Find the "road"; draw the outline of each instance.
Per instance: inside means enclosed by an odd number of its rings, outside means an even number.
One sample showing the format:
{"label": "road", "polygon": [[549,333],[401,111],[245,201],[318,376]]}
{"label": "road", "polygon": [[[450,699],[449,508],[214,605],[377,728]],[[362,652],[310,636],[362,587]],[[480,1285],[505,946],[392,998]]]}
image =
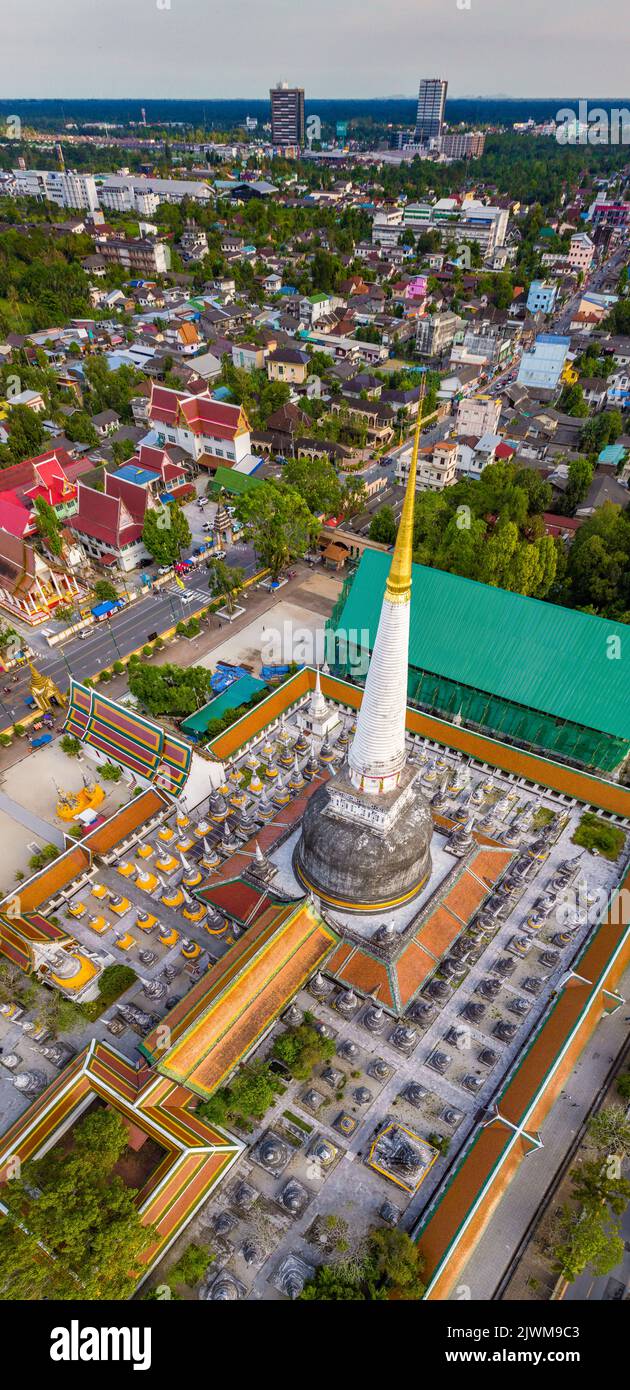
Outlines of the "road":
{"label": "road", "polygon": [[[88,630],[87,638],[71,638],[56,647],[49,647],[42,633],[28,633],[28,640],[35,653],[34,659],[40,671],[53,679],[62,690],[68,689],[70,674],[78,680],[93,676],[116,660],[128,656],[157,634],[190,617],[191,613],[210,602],[207,570],[203,564],[183,577],[184,588],[180,589],[174,579],[166,588],[149,592],[146,598],[140,598],[118,613],[110,620],[101,621]],[[0,722],[5,728],[23,719],[29,710],[24,701],[30,690],[30,675],[27,667],[20,671],[17,682],[0,687]],[[255,573],[256,561],[250,547],[235,545],[227,548],[226,563],[243,568],[249,574]],[[193,601],[187,601],[185,595],[190,595]]]}
{"label": "road", "polygon": [[[492,1299],[514,1252],[519,1246],[538,1208],[541,1196],[560,1167],[579,1128],[607,1074],[614,1056],[620,1051],[627,1037],[626,1009],[621,1008],[603,1018],[587,1043],[555,1104],[541,1126],[543,1146],[525,1157],[488,1223],[458,1281],[458,1289],[467,1288],[470,1299],[487,1301]],[[630,970],[618,985],[621,995],[626,999],[630,990]],[[455,1291],[450,1298],[462,1297]]]}

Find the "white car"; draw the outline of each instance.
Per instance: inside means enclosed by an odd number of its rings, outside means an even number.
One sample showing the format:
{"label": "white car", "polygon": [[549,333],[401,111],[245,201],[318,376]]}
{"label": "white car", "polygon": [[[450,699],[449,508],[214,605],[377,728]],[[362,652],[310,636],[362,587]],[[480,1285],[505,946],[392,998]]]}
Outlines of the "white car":
{"label": "white car", "polygon": [[207,506],[207,499],[202,497],[197,500],[197,506],[202,509]]}
{"label": "white car", "polygon": [[159,575],[170,573],[173,567],[169,565],[164,565],[159,567],[158,572]]}

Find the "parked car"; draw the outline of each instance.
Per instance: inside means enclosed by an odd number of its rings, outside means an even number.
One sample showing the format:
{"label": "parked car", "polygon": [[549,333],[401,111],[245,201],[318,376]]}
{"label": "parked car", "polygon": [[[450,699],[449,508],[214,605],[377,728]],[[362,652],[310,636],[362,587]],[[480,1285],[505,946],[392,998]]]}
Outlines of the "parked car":
{"label": "parked car", "polygon": [[197,499],[197,504],[198,508],[202,509],[207,506],[207,498],[201,497]]}
{"label": "parked car", "polygon": [[163,565],[159,567],[158,572],[159,575],[163,575],[171,572],[173,567],[170,565]]}

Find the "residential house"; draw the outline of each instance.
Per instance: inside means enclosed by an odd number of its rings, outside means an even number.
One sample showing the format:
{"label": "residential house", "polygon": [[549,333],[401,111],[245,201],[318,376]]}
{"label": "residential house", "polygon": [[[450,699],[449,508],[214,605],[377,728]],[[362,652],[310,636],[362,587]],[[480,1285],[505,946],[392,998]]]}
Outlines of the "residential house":
{"label": "residential house", "polygon": [[232,362],[235,367],[247,371],[260,370],[264,369],[266,354],[266,349],[262,346],[250,343],[239,343],[232,346]]}
{"label": "residential house", "polygon": [[111,409],[107,409],[92,417],[92,424],[101,438],[105,438],[116,431],[120,426],[120,419],[116,412]]}
{"label": "residential house", "polygon": [[268,378],[272,381],[282,381],[296,385],[303,385],[308,375],[308,368],[309,360],[307,354],[297,349],[278,347],[267,356],[266,364]]}

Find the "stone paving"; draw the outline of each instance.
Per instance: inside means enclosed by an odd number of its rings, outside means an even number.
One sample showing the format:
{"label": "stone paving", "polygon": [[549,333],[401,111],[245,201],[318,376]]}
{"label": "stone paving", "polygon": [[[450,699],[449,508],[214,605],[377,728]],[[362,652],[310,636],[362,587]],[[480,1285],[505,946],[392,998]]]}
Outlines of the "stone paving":
{"label": "stone paving", "polygon": [[[348,999],[347,991],[330,982],[325,998],[310,986],[300,991],[284,1020],[292,1022],[308,1010],[336,1046],[335,1056],[306,1082],[288,1080],[287,1089],[247,1138],[248,1148],[227,1180],[209,1200],[194,1226],[218,1256],[202,1296],[211,1298],[217,1276],[233,1281],[230,1297],[275,1299],[294,1295],[300,1284],[296,1268],[313,1268],[327,1253],[312,1231],[315,1218],[334,1215],[347,1221],[353,1247],[379,1216],[384,1203],[390,1203],[405,1229],[410,1229],[439,1188],[448,1165],[472,1132],[548,1005],[552,993],[592,928],[585,906],[617,885],[628,848],[615,865],[570,843],[583,809],[576,804],[483,768],[465,766],[458,756],[415,739],[410,750],[436,814],[449,820],[475,815],[476,827],[513,850],[515,860],[529,857],[534,846],[533,869],[521,888],[501,898],[499,913],[484,932],[465,930],[469,953],[463,978],[448,979],[445,999],[432,1002],[429,1018],[417,1019],[410,1008],[404,1023],[412,1029],[406,1046],[395,1043],[396,1020],[385,1012],[375,1032],[364,1026],[371,1001]],[[367,1166],[370,1146],[387,1119],[406,1126],[424,1140],[444,1148],[413,1195]],[[125,958],[143,979],[125,997],[150,1014],[162,1014],[170,997],[182,995],[192,982],[180,955],[181,943],[164,950],[148,933]],[[202,967],[228,947],[227,934],[219,940],[160,904],[160,917],[203,946]],[[150,899],[111,867],[97,871],[96,877],[132,902],[125,925],[132,926],[138,906],[150,907]],[[424,892],[430,895],[457,862],[442,825],[435,836],[435,879]],[[5,1125],[24,1108],[9,1079],[0,1077],[0,1117]],[[178,973],[157,1004],[143,993],[142,984],[159,977],[167,963]],[[85,923],[68,918],[78,939],[111,953],[112,933],[100,941]],[[289,839],[272,856],[280,870],[276,884],[290,890]],[[280,1145],[284,1161],[277,1167],[261,1164],[259,1144],[266,1137]],[[571,881],[545,905],[544,896],[565,861],[572,861]],[[114,1044],[131,1057],[137,1056],[138,1034],[128,1028]],[[81,1034],[80,1045],[92,1036],[104,1036],[115,1007]],[[284,1022],[278,1021],[255,1055],[265,1057]],[[155,963],[138,968],[137,952],[145,946],[157,954]],[[6,1048],[17,1041],[19,1026],[1,1021],[0,1032],[7,1028]],[[580,880],[584,881],[583,903],[566,904]],[[322,1142],[331,1156],[323,1162],[311,1149]],[[409,924],[408,909],[394,925],[401,934]],[[347,740],[352,720],[349,716],[336,732]],[[373,916],[365,921],[366,937],[380,924]],[[202,851],[197,844],[185,857],[195,860]],[[223,832],[215,827],[208,837],[215,844]],[[253,750],[262,763],[262,738]],[[290,718],[285,726],[291,735],[297,730]]]}

